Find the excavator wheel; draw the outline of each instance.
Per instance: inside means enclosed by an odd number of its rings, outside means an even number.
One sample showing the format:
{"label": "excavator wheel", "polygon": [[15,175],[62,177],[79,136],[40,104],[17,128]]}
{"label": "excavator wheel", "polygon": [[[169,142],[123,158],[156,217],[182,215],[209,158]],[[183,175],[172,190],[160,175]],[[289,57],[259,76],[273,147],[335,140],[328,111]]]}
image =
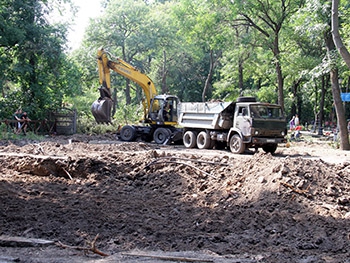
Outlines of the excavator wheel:
{"label": "excavator wheel", "polygon": [[153,140],[154,138],[155,143],[160,144],[164,144],[170,141],[171,131],[169,129],[165,128],[157,128],[154,133],[153,136]]}
{"label": "excavator wheel", "polygon": [[135,140],[136,138],[136,131],[135,127],[128,125],[124,125],[126,126],[123,126],[120,132],[120,136],[119,136],[122,141],[126,141],[130,142]]}
{"label": "excavator wheel", "polygon": [[110,99],[98,99],[93,103],[91,107],[91,111],[97,123],[110,123],[111,121],[111,111],[113,104],[112,100]]}

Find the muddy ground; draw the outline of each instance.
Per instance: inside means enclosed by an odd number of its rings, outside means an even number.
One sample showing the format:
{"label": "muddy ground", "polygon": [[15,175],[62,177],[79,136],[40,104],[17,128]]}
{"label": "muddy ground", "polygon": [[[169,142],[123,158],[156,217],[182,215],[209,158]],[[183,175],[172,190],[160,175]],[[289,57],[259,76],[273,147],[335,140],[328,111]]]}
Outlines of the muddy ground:
{"label": "muddy ground", "polygon": [[16,141],[0,141],[0,234],[1,238],[20,237],[50,240],[54,244],[31,247],[20,243],[0,242],[0,262],[55,262],[59,263],[76,262],[291,262],[350,262],[350,152],[333,149],[331,143],[323,141],[308,141],[292,142],[289,148],[281,145],[274,156],[261,152],[248,152],[242,155],[235,155],[225,150],[189,150],[179,146],[163,146],[141,143],[123,143],[116,140],[114,135],[104,136],[88,136],[76,135],[71,137],[57,137],[35,142],[24,139]]}

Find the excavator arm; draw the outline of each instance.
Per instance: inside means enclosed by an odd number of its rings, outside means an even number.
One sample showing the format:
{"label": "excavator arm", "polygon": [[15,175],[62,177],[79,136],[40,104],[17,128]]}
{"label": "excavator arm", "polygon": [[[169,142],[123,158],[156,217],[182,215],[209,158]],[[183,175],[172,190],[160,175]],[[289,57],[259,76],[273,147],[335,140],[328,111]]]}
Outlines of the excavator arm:
{"label": "excavator arm", "polygon": [[99,88],[100,92],[100,98],[94,102],[91,109],[93,114],[95,118],[98,123],[110,122],[110,114],[112,106],[111,90],[110,69],[121,75],[131,80],[139,85],[142,89],[144,93],[146,98],[146,102],[143,102],[144,108],[144,117],[146,120],[150,108],[152,99],[157,95],[157,92],[154,84],[150,78],[146,75],[142,73],[134,67],[118,57],[115,62],[108,59],[107,52],[103,48],[99,48],[97,55],[97,58],[99,74],[99,80],[101,87]]}

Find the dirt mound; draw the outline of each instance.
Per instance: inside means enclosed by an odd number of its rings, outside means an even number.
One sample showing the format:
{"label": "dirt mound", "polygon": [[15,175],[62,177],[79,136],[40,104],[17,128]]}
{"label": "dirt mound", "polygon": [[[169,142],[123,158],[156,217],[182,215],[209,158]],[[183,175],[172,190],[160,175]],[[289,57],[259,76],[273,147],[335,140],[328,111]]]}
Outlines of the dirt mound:
{"label": "dirt mound", "polygon": [[138,143],[122,143],[112,140],[90,140],[64,138],[60,140],[25,144],[4,143],[0,148],[1,175],[0,180],[0,235],[20,236],[55,240],[74,246],[81,246],[99,234],[98,244],[100,249],[109,254],[136,249],[171,251],[209,251],[222,255],[251,255],[251,259],[259,255],[259,262],[343,262],[350,256],[349,224],[350,216],[350,167],[348,162],[328,163],[319,158],[311,158],[312,152],[305,155],[305,149],[282,149],[274,156],[262,153],[236,155],[223,151],[189,151],[180,147]]}

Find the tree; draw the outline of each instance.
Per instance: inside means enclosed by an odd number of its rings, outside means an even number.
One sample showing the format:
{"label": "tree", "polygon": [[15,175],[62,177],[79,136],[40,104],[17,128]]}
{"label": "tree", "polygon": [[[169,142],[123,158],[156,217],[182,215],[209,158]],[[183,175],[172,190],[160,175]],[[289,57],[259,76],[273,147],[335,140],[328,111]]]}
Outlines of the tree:
{"label": "tree", "polygon": [[347,49],[344,45],[339,32],[339,21],[338,12],[339,0],[332,0],[332,14],[331,18],[332,22],[332,30],[331,28],[334,43],[339,52],[347,66],[350,70],[350,54]]}
{"label": "tree", "polygon": [[58,24],[49,24],[47,16],[52,10],[49,2],[45,0],[2,0],[7,4],[0,6],[0,23],[4,24],[3,31],[4,37],[0,37],[0,50],[3,52],[1,58],[7,61],[7,67],[2,68],[3,78],[2,82],[9,83],[8,86],[12,88],[6,91],[6,98],[1,99],[5,106],[7,98],[11,98],[16,97],[16,104],[10,108],[6,107],[6,116],[17,107],[25,107],[25,110],[30,111],[31,118],[41,118],[46,117],[47,109],[56,109],[61,107],[65,95],[70,95],[77,91],[79,83],[79,76],[70,72],[72,65],[64,52],[65,46],[67,29],[66,25]]}
{"label": "tree", "polygon": [[[223,27],[220,22],[222,21],[222,14],[215,9],[215,7],[211,1],[195,0],[197,1],[182,0],[175,10],[176,16],[179,25],[179,29],[178,33],[185,35],[185,40],[187,44],[192,46],[192,51],[196,53],[189,54],[194,58],[198,55],[202,57],[198,61],[202,60],[200,64],[201,73],[193,69],[193,75],[199,74],[200,78],[199,82],[202,88],[201,93],[201,99],[203,102],[207,100],[211,97],[211,92],[215,72],[222,54],[222,50],[224,47],[224,42]],[[186,16],[186,20],[182,18]]]}
{"label": "tree", "polygon": [[[156,26],[153,27],[149,15],[151,10],[149,5],[141,0],[128,0],[122,1],[112,0],[106,2],[106,6],[105,13],[100,17],[92,21],[88,28],[86,39],[84,41],[91,47],[97,48],[103,46],[115,56],[119,56],[124,60],[144,72],[148,70],[151,51],[158,42],[157,35],[157,30],[153,30]],[[123,92],[126,104],[132,104],[131,88],[132,84],[129,79],[120,77],[120,80],[126,84]],[[136,89],[136,101],[140,100],[141,93],[140,89]]]}
{"label": "tree", "polygon": [[241,1],[228,1],[235,9],[238,15],[235,19],[236,24],[239,25],[246,24],[258,31],[261,37],[261,46],[265,46],[269,48],[272,53],[274,58],[273,61],[277,78],[277,86],[278,102],[284,110],[284,79],[281,61],[280,38],[281,31],[291,15],[297,11],[304,1],[302,0],[269,0],[245,1],[239,0]]}
{"label": "tree", "polygon": [[325,55],[325,48],[324,33],[327,29],[327,14],[323,6],[317,4],[318,0],[308,2],[293,15],[290,20],[290,28],[288,32],[288,43],[283,48],[289,51],[284,53],[284,61],[288,61],[284,68],[286,76],[285,81],[290,83],[290,95],[286,97],[286,105],[290,110],[291,117],[298,113],[301,121],[309,123],[314,120],[316,130],[316,123],[320,128],[323,123],[324,111],[325,107],[323,105],[331,107],[332,102],[329,103],[329,97],[326,92],[330,93],[329,82],[329,75],[327,59],[324,59]]}
{"label": "tree", "polygon": [[[338,77],[338,72],[337,68],[331,68],[331,73],[332,92],[336,109],[339,130],[340,132],[340,148],[343,150],[350,150],[349,136],[348,133],[346,120],[345,115],[345,110],[341,100],[339,84]],[[345,62],[350,70],[350,55],[348,51],[343,44],[340,36],[339,31],[338,12],[339,0],[332,0],[332,17],[331,15],[332,34],[333,40],[336,47],[343,58]],[[334,46],[330,44],[331,49]]]}

